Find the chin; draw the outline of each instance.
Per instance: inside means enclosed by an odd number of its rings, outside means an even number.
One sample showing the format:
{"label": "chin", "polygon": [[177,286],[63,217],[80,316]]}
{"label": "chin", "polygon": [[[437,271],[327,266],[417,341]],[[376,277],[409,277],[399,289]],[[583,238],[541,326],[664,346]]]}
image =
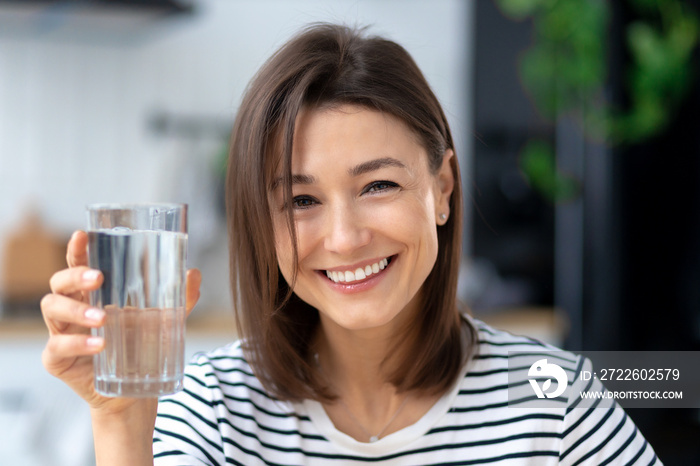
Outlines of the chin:
{"label": "chin", "polygon": [[321,320],[326,320],[331,322],[335,325],[347,330],[354,331],[368,330],[382,327],[387,325],[394,321],[399,313],[386,314],[380,315],[375,314],[367,315],[366,310],[361,310],[356,313],[346,310],[340,314],[335,314],[339,317],[335,318],[327,314]]}

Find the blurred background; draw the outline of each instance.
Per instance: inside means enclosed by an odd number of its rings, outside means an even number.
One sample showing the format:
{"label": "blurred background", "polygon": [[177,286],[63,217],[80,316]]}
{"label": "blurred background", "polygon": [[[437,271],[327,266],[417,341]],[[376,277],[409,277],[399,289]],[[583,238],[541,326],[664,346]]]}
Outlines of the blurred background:
{"label": "blurred background", "polygon": [[[572,350],[700,350],[700,79],[699,74],[700,0],[0,0],[0,343],[0,464],[76,466],[93,463],[88,412],[70,391],[42,371],[40,356],[46,337],[38,305],[53,272],[64,267],[65,245],[72,231],[85,226],[84,206],[93,202],[174,201],[190,204],[189,266],[203,270],[202,300],[188,323],[188,353],[210,349],[235,339],[229,291],[222,185],[228,134],[246,84],[268,56],[306,23],[324,21],[371,26],[370,31],[398,41],[414,56],[445,108],[455,138],[465,189],[465,236],[459,294],[478,318],[516,333],[524,333]],[[632,409],[629,413],[666,464],[700,464],[700,413],[696,410]]]}

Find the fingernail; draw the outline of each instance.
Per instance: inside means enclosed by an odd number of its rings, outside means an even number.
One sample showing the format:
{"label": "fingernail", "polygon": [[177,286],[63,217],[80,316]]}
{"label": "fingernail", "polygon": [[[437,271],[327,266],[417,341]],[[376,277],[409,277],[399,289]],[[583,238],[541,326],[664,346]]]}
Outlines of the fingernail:
{"label": "fingernail", "polygon": [[91,347],[98,347],[102,345],[103,343],[103,338],[99,337],[89,337],[87,340],[87,345]]}
{"label": "fingernail", "polygon": [[88,282],[92,282],[96,281],[99,277],[99,271],[95,270],[88,270],[82,274],[82,278],[83,280]]}
{"label": "fingernail", "polygon": [[105,314],[102,310],[95,308],[88,308],[84,313],[85,318],[90,321],[99,322],[102,320]]}

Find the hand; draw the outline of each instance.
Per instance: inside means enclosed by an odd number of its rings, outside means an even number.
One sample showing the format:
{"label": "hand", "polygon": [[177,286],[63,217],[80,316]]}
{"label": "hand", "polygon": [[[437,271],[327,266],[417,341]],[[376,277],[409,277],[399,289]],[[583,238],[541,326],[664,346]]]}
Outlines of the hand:
{"label": "hand", "polygon": [[[93,355],[104,349],[104,342],[102,338],[90,336],[90,329],[104,325],[105,312],[88,305],[88,295],[90,291],[98,289],[102,284],[103,278],[100,272],[87,268],[87,246],[88,238],[86,232],[76,231],[68,243],[67,254],[68,268],[55,273],[50,280],[51,293],[45,296],[41,302],[41,310],[49,332],[49,338],[42,355],[42,361],[47,371],[63,381],[80,396],[87,401],[94,413],[108,414],[123,411],[137,403],[135,399],[104,397],[95,391],[94,384]],[[195,269],[187,271],[186,298],[186,309],[188,316],[198,299],[201,276],[199,271]],[[154,417],[156,404],[151,400]]]}

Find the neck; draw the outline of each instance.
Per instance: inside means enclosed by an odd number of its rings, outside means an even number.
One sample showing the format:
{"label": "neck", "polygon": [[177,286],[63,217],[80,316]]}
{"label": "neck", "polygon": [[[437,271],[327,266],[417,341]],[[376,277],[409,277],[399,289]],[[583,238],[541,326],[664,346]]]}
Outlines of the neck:
{"label": "neck", "polygon": [[[440,396],[421,393],[398,393],[395,386],[387,382],[390,370],[398,361],[392,355],[400,352],[400,348],[393,343],[397,340],[390,334],[381,335],[377,332],[350,332],[346,335],[330,334],[320,330],[315,346],[321,373],[331,385],[331,389],[338,398],[332,402],[324,403],[324,409],[337,429],[361,442],[373,442],[416,422],[430,409]],[[411,338],[405,337],[402,342],[410,342]]]}
{"label": "neck", "polygon": [[[393,323],[381,327],[358,330],[348,330],[328,321],[322,317],[319,331],[316,337],[314,346],[324,373],[332,383],[337,395],[360,393],[375,397],[378,393],[395,391],[388,382],[390,375],[402,361],[401,357],[412,342],[411,329],[399,323]],[[340,389],[344,393],[337,393]],[[400,340],[396,335],[401,335]]]}
{"label": "neck", "polygon": [[[358,330],[347,330],[323,319],[314,344],[320,370],[331,386],[332,391],[339,399],[324,406],[338,428],[361,441],[372,441],[393,431],[401,424],[403,417],[409,410],[406,406],[411,404],[411,394],[397,393],[395,386],[388,382],[391,373],[401,361],[398,357],[412,340],[407,336],[410,332],[405,328],[400,329],[396,324],[387,327]],[[400,331],[404,338],[397,340],[396,335]]]}

